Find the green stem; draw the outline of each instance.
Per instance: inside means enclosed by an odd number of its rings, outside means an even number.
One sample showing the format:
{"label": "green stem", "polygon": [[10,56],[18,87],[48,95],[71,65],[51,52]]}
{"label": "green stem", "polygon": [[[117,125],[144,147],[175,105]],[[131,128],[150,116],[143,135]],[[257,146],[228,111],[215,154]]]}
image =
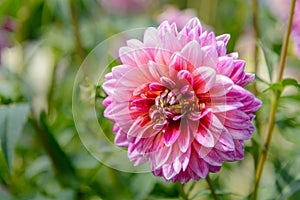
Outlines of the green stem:
{"label": "green stem", "polygon": [[211,194],[214,200],[218,200],[218,196],[217,195],[214,187],[210,178],[209,173],[206,178],[206,180],[208,184],[211,191]]}
{"label": "green stem", "polygon": [[83,47],[80,32],[79,21],[77,12],[76,7],[77,3],[72,0],[68,1],[70,2],[71,18],[74,30],[74,34],[76,49],[78,57],[78,62],[80,63],[85,59],[86,55],[85,49]]}
{"label": "green stem", "polygon": [[285,66],[286,56],[288,47],[289,39],[291,31],[291,30],[293,19],[294,12],[295,8],[296,0],[292,0],[291,6],[290,9],[290,14],[289,18],[286,32],[285,36],[283,40],[283,45],[281,50],[280,65],[279,63],[280,69],[279,75],[278,79],[278,81],[279,83],[282,79]]}
{"label": "green stem", "polygon": [[276,93],[275,97],[272,99],[271,108],[268,124],[265,142],[264,145],[264,147],[259,157],[257,166],[256,167],[256,172],[255,177],[254,188],[252,196],[252,200],[256,200],[257,198],[257,194],[258,188],[260,181],[263,169],[269,147],[270,142],[271,140],[274,127],[275,124],[276,114],[277,111],[280,94],[281,93]]}
{"label": "green stem", "polygon": [[[259,12],[259,5],[258,0],[252,0],[252,22],[254,34],[254,50],[253,54],[254,62],[254,74],[256,75],[258,74],[259,54],[259,49],[258,42],[260,37],[259,30],[258,16]],[[261,132],[261,116],[259,111],[257,112],[256,113],[255,121],[256,129],[256,130],[259,136]],[[253,83],[253,92],[255,96],[258,96],[259,92],[257,88],[257,83],[255,80]],[[253,143],[253,148],[259,151],[258,148],[258,144],[254,141],[256,140],[252,139]],[[256,166],[258,162],[258,158],[256,157],[254,158],[255,166]]]}
{"label": "green stem", "polygon": [[[266,138],[264,143],[264,147],[259,157],[259,160],[257,165],[256,170],[254,185],[254,189],[252,195],[252,200],[256,200],[257,198],[257,194],[260,181],[263,169],[264,164],[267,156],[267,154],[272,136],[273,131],[275,124],[276,114],[279,102],[279,100],[281,93],[279,92],[275,92],[275,96],[273,97],[271,107],[268,124],[266,131]],[[287,28],[285,36],[283,40],[283,44],[280,59],[280,71],[278,79],[278,82],[281,82],[283,75],[287,53],[288,44],[289,40],[289,35],[290,35],[293,17],[295,6],[296,0],[292,0],[292,2],[290,10],[290,14]]]}
{"label": "green stem", "polygon": [[180,196],[185,200],[189,200],[188,195],[185,193],[184,188],[184,184],[178,183],[177,184]]}

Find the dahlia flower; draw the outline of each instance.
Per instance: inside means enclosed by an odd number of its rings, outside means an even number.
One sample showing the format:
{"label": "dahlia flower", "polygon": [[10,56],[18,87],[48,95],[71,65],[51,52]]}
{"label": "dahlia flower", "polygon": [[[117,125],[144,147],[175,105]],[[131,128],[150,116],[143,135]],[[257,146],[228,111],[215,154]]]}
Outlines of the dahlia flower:
{"label": "dahlia flower", "polygon": [[209,172],[216,172],[220,170],[223,161],[234,161],[243,159],[244,153],[244,140],[250,139],[255,127],[251,123],[254,118],[254,112],[260,108],[261,102],[250,92],[242,87],[254,81],[254,75],[244,72],[245,61],[238,59],[238,53],[226,54],[226,48],[229,38],[227,34],[216,37],[213,32],[202,31],[200,21],[196,18],[192,18],[182,30],[178,31],[175,23],[170,25],[166,20],[157,28],[150,27],[144,31],[143,41],[132,39],[127,41],[127,46],[119,48],[119,58],[122,64],[113,68],[111,73],[107,73],[103,88],[108,95],[103,103],[106,107],[104,116],[114,122],[113,130],[116,134],[114,142],[119,146],[128,148],[128,158],[136,165],[148,162],[150,169],[155,176],[163,177],[167,181],[177,181],[184,183],[191,179],[196,180],[206,177]]}

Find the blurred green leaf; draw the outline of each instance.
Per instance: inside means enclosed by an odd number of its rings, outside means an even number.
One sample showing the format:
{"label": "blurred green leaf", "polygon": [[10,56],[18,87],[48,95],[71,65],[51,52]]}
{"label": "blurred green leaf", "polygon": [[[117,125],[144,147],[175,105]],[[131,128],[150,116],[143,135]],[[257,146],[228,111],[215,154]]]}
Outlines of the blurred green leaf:
{"label": "blurred green leaf", "polygon": [[1,147],[7,162],[9,169],[12,170],[12,163],[14,152],[15,146],[18,140],[22,130],[23,126],[27,120],[27,117],[30,111],[29,106],[29,105],[25,103],[21,103],[19,104],[13,104],[5,106],[0,106],[0,124],[1,130],[0,128]]}
{"label": "blurred green leaf", "polygon": [[132,181],[131,182],[130,187],[132,192],[134,196],[134,199],[137,200],[145,199],[150,193],[154,187],[157,178],[152,175],[154,174],[150,173],[146,173],[148,174],[138,174],[134,176]]}
{"label": "blurred green leaf", "polygon": [[274,72],[273,68],[274,64],[278,62],[279,58],[279,56],[265,45],[264,46],[261,42],[260,45],[260,46],[263,53],[264,59],[265,59],[268,70],[269,79],[271,82],[273,78],[273,74],[272,73]]}
{"label": "blurred green leaf", "polygon": [[264,92],[268,91],[269,90],[273,90],[277,92],[281,93],[285,87],[290,86],[294,86],[298,88],[300,88],[300,86],[298,82],[297,81],[297,80],[290,78],[285,78],[287,79],[283,79],[280,83],[274,83],[270,84],[268,88],[263,91]]}
{"label": "blurred green leaf", "polygon": [[45,156],[42,156],[36,159],[29,165],[28,166],[26,170],[25,175],[26,177],[31,178],[50,169],[51,165],[49,158]]}
{"label": "blurred green leaf", "polygon": [[298,82],[297,81],[297,80],[291,78],[287,78],[282,81],[282,86],[284,87],[288,86],[292,86],[299,87],[300,89],[300,86]]}
{"label": "blurred green leaf", "polygon": [[278,92],[280,92],[281,94],[283,87],[281,83],[272,83],[274,84],[270,84],[270,86],[266,89],[262,92],[265,92],[269,90],[272,90]]}
{"label": "blurred green leaf", "polygon": [[52,163],[55,168],[59,179],[63,185],[72,187],[77,188],[79,187],[79,180],[76,174],[75,168],[73,166],[65,152],[62,149],[55,138],[52,134],[50,129],[48,125],[46,113],[43,111],[40,115],[40,123],[39,123],[34,120],[32,120],[33,123],[40,135],[40,139],[44,146],[47,152],[51,159]]}
{"label": "blurred green leaf", "polygon": [[5,190],[1,187],[0,188],[0,199],[3,200],[11,200],[12,198],[12,196]]}
{"label": "blurred green leaf", "polygon": [[292,199],[299,199],[299,194],[296,195],[298,196],[293,196],[294,195],[300,191],[300,180],[296,180],[292,182],[286,187],[287,191],[282,193],[277,199],[278,200],[283,200],[290,199],[292,197]]}

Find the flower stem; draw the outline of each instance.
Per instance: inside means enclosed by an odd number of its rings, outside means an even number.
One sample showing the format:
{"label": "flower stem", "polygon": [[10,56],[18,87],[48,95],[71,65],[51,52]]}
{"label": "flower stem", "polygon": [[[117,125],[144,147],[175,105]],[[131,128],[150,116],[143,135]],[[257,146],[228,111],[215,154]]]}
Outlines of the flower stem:
{"label": "flower stem", "polygon": [[206,178],[206,180],[208,184],[211,191],[211,194],[214,200],[218,200],[218,196],[217,195],[214,187],[210,178],[209,173]]}
{"label": "flower stem", "polygon": [[188,195],[185,193],[184,188],[184,184],[182,184],[178,182],[178,184],[177,184],[180,196],[185,200],[189,200]]}
{"label": "flower stem", "polygon": [[286,33],[283,41],[283,45],[281,50],[280,65],[279,63],[280,68],[280,72],[279,74],[278,81],[279,83],[282,79],[285,66],[286,56],[288,47],[289,39],[291,31],[291,30],[293,19],[294,12],[295,8],[296,0],[292,0],[292,1],[290,9],[290,14],[287,27]]}
{"label": "flower stem", "polygon": [[276,111],[277,111],[280,94],[281,93],[276,93],[275,97],[272,100],[270,115],[270,118],[269,118],[267,130],[266,137],[263,150],[262,151],[259,157],[258,163],[256,167],[256,172],[255,177],[254,188],[252,196],[252,200],[256,200],[257,198],[257,193],[260,180],[262,173],[263,168],[266,158],[272,136],[273,131],[275,123]]}
{"label": "flower stem", "polygon": [[[260,154],[258,164],[257,164],[255,177],[254,188],[252,195],[252,200],[256,200],[257,198],[257,193],[263,169],[264,164],[266,159],[269,146],[272,136],[273,130],[275,125],[276,113],[278,106],[281,93],[279,92],[275,92],[275,95],[272,101],[269,120],[268,123],[265,142],[264,143],[264,148]],[[278,82],[281,82],[283,75],[287,53],[288,44],[289,40],[289,35],[290,35],[293,17],[295,6],[296,0],[292,0],[290,11],[290,14],[287,28],[285,36],[283,40],[283,44],[280,57],[280,71],[278,79]]]}

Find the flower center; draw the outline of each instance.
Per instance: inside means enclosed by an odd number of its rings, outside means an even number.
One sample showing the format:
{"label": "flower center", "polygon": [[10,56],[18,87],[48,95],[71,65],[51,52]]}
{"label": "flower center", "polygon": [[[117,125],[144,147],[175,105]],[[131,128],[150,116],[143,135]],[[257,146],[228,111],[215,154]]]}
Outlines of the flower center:
{"label": "flower center", "polygon": [[171,91],[167,89],[161,93],[161,94],[156,97],[155,102],[156,107],[161,113],[165,115],[165,118],[172,118],[177,115],[179,115],[181,114],[181,110],[182,108],[176,93],[175,91]]}
{"label": "flower center", "polygon": [[201,119],[201,112],[205,106],[205,103],[200,103],[198,98],[193,90],[190,85],[186,85],[174,88],[175,89],[169,89],[164,86],[160,84],[152,83],[154,84],[147,84],[143,85],[135,91],[130,101],[130,110],[135,111],[131,113],[131,114],[134,119],[143,113],[148,112],[150,119],[155,122],[155,129],[162,129],[166,125],[173,122],[177,121],[186,116],[190,120],[195,121]]}
{"label": "flower center", "polygon": [[159,124],[163,125],[171,121],[177,121],[183,117],[187,117],[192,120],[196,120],[200,115],[200,111],[201,105],[199,105],[199,101],[194,92],[190,87],[191,86],[186,85],[179,89],[177,88],[172,90],[164,89],[155,99],[155,105],[150,110],[150,115],[151,119],[155,120]]}

